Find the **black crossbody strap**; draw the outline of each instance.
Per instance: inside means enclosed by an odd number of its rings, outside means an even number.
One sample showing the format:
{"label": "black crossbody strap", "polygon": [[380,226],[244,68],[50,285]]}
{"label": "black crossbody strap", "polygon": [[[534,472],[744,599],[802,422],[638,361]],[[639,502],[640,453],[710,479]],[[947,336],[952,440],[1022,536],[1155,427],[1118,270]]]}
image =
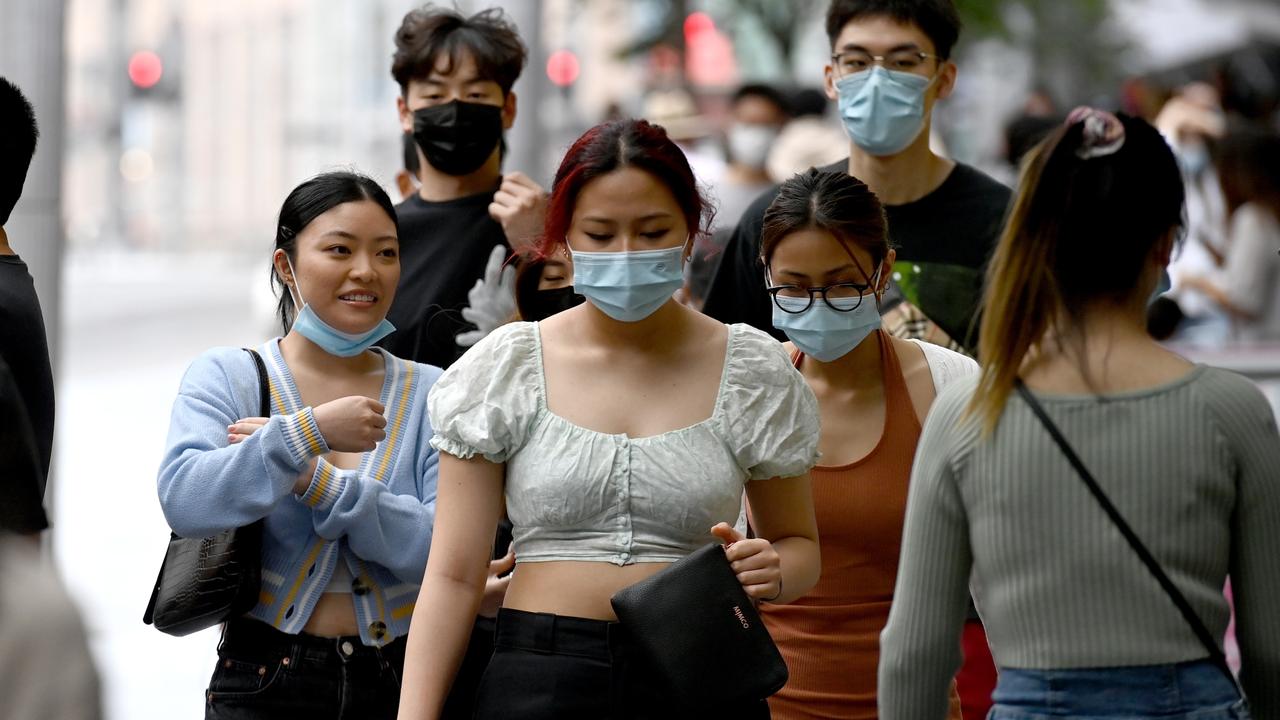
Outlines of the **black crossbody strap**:
{"label": "black crossbody strap", "polygon": [[1180,612],[1185,620],[1209,654],[1212,662],[1224,673],[1243,698],[1243,693],[1229,667],[1225,657],[1212,635],[1185,597],[1169,578],[1159,563],[1128,524],[1085,466],[1066,439],[1019,377],[1015,382],[1015,388],[1084,482],[1096,500]]}
{"label": "black crossbody strap", "polygon": [[246,352],[250,354],[254,361],[258,377],[259,391],[259,411],[261,417],[271,417],[271,408],[269,390],[269,379],[268,372],[263,359],[257,351],[249,348],[244,348]]}

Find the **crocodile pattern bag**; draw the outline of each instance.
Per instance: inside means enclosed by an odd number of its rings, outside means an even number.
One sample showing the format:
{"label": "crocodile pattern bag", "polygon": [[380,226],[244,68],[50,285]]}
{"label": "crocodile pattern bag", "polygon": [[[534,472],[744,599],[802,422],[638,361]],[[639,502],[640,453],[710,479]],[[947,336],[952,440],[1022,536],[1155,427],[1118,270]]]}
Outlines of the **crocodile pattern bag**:
{"label": "crocodile pattern bag", "polygon": [[[247,612],[257,603],[260,589],[262,534],[263,521],[259,520],[246,526],[232,529],[205,538],[184,538],[172,533],[143,621],[170,635],[184,636],[215,625]],[[265,365],[260,355],[251,349],[245,349],[254,359],[258,375],[260,398],[260,417],[270,417],[269,382]]]}
{"label": "crocodile pattern bag", "polygon": [[641,582],[623,589],[613,596],[611,603],[623,627],[682,705],[691,708],[714,708],[764,699],[781,689],[788,679],[788,671],[779,651],[729,564],[722,545],[713,542]]}

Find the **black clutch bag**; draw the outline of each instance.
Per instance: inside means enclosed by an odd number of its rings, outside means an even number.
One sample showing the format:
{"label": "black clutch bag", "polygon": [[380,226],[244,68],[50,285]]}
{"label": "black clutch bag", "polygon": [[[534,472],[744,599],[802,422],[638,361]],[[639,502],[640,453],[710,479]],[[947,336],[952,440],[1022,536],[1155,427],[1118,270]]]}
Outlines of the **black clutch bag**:
{"label": "black clutch bag", "polygon": [[789,673],[779,651],[729,564],[721,544],[712,543],[645,580],[615,593],[610,603],[623,626],[680,703],[691,708],[708,708],[765,699],[784,687]]}
{"label": "black clutch bag", "polygon": [[[244,527],[236,528],[203,538],[183,538],[173,533],[142,621],[169,635],[184,636],[215,625],[248,612],[259,601],[263,521],[259,520]],[[264,361],[255,351],[246,349],[254,359],[259,379],[261,417],[270,416],[269,381]]]}

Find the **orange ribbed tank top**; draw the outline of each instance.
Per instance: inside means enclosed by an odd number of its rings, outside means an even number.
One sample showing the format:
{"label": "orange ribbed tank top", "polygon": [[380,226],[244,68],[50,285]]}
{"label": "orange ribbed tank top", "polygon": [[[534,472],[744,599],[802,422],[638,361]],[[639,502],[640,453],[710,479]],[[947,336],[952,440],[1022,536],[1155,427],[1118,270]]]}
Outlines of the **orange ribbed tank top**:
{"label": "orange ribbed tank top", "polygon": [[[787,605],[761,604],[760,611],[790,670],[789,683],[769,701],[774,720],[877,718],[876,691],[880,633],[887,621],[897,572],[910,471],[921,430],[892,341],[882,329],[876,333],[880,344],[886,411],[881,439],[868,455],[850,464],[838,467],[818,466],[811,471],[812,491],[821,546],[821,578],[810,594]],[[798,352],[794,361],[798,369],[804,358]]]}

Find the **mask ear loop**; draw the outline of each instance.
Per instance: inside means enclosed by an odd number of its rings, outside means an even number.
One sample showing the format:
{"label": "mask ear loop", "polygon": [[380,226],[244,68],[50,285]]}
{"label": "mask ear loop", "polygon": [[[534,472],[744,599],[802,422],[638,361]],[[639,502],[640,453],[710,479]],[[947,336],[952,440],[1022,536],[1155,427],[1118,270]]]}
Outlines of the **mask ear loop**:
{"label": "mask ear loop", "polygon": [[883,276],[884,264],[883,258],[878,265],[877,269],[872,278],[872,283],[873,293],[878,305],[882,302],[888,284],[886,280]]}
{"label": "mask ear loop", "polygon": [[300,312],[305,303],[302,297],[296,271],[293,266],[287,252],[285,252],[286,262],[289,268],[292,283],[287,282],[285,283],[295,304],[295,311]]}

